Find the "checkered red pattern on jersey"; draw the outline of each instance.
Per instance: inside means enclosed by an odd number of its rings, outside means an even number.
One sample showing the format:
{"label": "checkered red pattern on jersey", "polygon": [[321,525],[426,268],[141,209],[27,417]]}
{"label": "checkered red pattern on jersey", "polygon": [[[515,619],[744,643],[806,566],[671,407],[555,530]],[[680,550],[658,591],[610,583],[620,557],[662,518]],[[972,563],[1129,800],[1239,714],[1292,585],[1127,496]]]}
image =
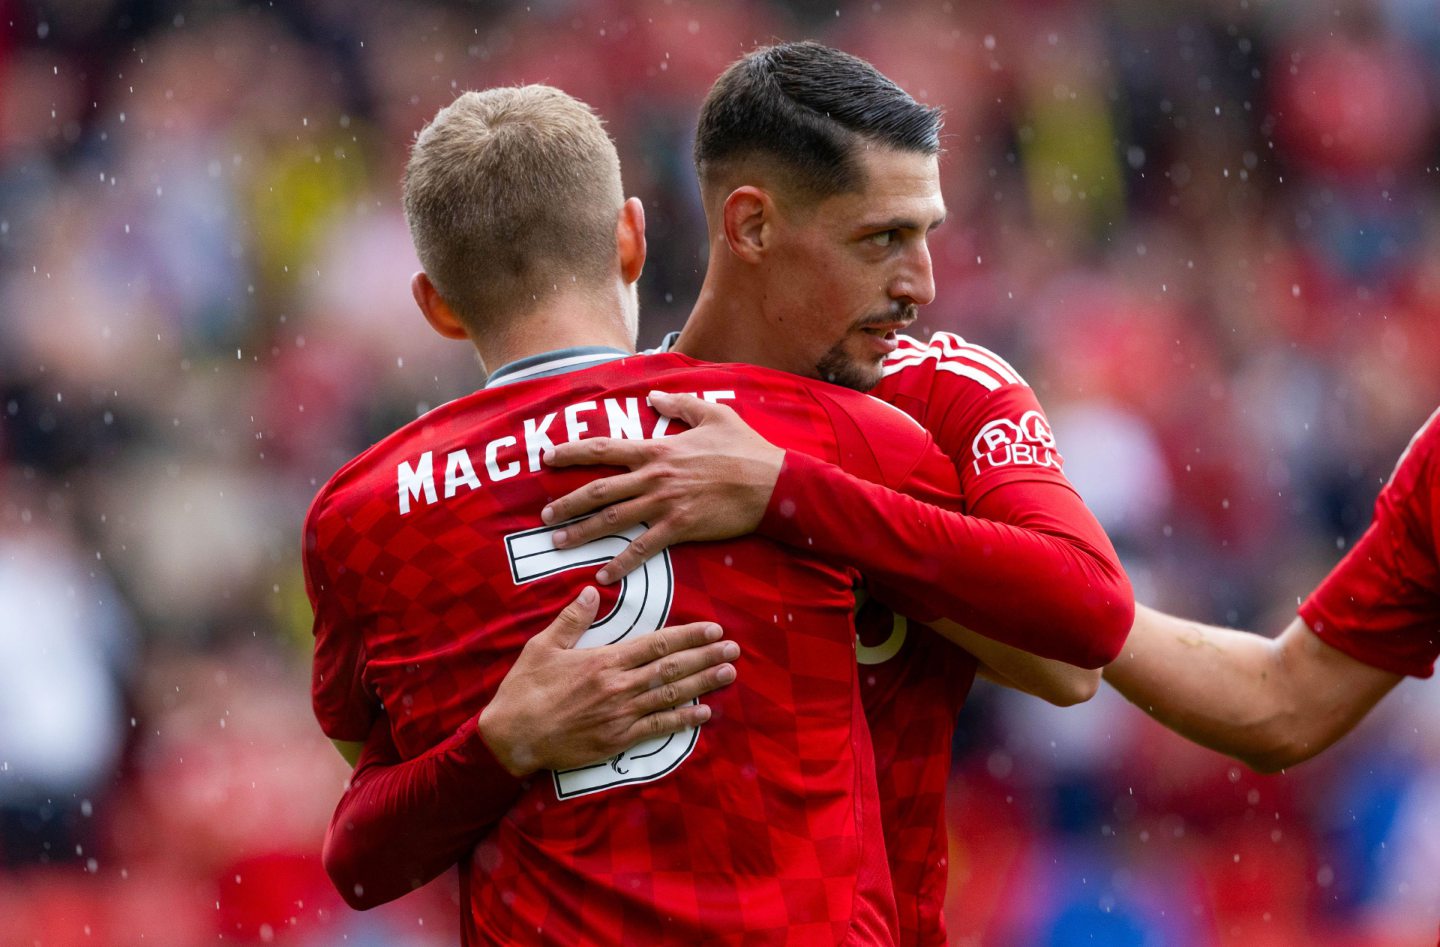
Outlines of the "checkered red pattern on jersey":
{"label": "checkered red pattern on jersey", "polygon": [[[736,684],[707,698],[715,716],[701,729],[694,752],[663,778],[558,801],[549,775],[529,780],[517,803],[464,867],[468,943],[739,943],[816,944],[889,942],[894,921],[889,879],[880,839],[868,733],[856,694],[850,573],[755,538],[672,550],[676,585],[668,623],[716,619],[743,648],[745,669]],[[479,392],[432,412],[383,441],[338,473],[316,501],[307,528],[307,572],[316,608],[315,708],[331,737],[356,740],[383,701],[402,755],[410,757],[450,736],[489,699],[528,636],[543,627],[593,576],[593,570],[573,569],[521,587],[513,583],[502,536],[536,525],[540,507],[598,472],[539,469],[398,513],[396,468],[430,450],[438,479],[449,451],[482,445],[565,406],[608,397],[640,397],[653,388],[674,391],[734,390],[736,410],[767,439],[843,465],[861,477],[898,486],[909,477],[956,490],[953,470],[920,429],[865,396],[759,369],[704,366],[678,355],[659,354]]]}
{"label": "checkered red pattern on jersey", "polygon": [[[900,919],[901,943],[907,947],[939,947],[946,943],[943,917],[948,861],[944,806],[956,718],[972,686],[977,663],[969,653],[872,599],[866,602],[856,620],[860,638],[860,682],[874,747],[886,845]],[[926,427],[959,471],[966,510],[993,488],[1022,479],[1066,483],[1059,466],[1017,464],[974,467],[976,435],[994,420],[1015,421],[1041,409],[1030,387],[1000,356],[948,333],[937,333],[926,343],[902,335],[899,348],[886,359],[884,378],[871,394],[905,411]],[[892,603],[903,612],[905,603]]]}

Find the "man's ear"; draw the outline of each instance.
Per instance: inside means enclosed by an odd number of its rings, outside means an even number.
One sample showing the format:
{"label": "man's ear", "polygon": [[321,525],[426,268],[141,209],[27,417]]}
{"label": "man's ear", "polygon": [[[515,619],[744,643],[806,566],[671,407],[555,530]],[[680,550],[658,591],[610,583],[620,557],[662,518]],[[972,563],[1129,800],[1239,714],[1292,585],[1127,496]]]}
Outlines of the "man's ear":
{"label": "man's ear", "polygon": [[637,197],[631,197],[624,202],[617,219],[616,234],[621,277],[627,285],[635,283],[641,276],[647,254],[647,248],[643,205]]}
{"label": "man's ear", "polygon": [[726,197],[722,210],[722,223],[726,240],[731,252],[745,262],[757,263],[772,243],[777,211],[773,198],[766,190],[752,185],[745,185],[734,190]]}
{"label": "man's ear", "polygon": [[413,274],[411,283],[412,295],[427,321],[436,332],[445,338],[460,340],[469,338],[464,326],[449,305],[442,297],[426,273],[421,271]]}

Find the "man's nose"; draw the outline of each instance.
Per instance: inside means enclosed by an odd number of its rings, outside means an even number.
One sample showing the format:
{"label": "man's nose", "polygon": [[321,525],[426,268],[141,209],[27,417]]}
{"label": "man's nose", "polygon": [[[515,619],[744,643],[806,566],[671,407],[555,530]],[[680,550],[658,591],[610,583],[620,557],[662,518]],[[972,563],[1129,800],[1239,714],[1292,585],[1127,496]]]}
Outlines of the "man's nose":
{"label": "man's nose", "polygon": [[921,239],[905,258],[903,267],[892,282],[890,295],[893,299],[921,306],[929,304],[935,298],[935,288],[933,266],[927,242]]}

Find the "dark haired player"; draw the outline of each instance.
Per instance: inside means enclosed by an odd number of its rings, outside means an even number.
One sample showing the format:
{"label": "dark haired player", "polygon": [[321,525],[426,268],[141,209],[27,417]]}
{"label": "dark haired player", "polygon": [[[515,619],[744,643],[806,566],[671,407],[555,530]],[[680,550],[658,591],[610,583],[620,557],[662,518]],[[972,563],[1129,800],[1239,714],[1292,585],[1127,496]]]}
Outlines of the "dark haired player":
{"label": "dark haired player", "polygon": [[[756,285],[743,243],[715,233],[727,209],[757,183],[790,195],[826,190],[817,173],[828,142],[814,128],[817,114],[904,128],[903,118],[879,117],[852,88],[897,87],[868,64],[817,44],[799,43],[756,51],[718,79],[701,110],[694,154],[712,232],[711,262],[700,298],[674,348],[705,358],[774,364],[774,346],[793,346],[817,376],[872,393],[920,421],[952,460],[961,479],[965,510],[998,532],[1019,528],[1054,555],[1040,559],[995,547],[983,562],[947,563],[934,578],[964,591],[964,610],[943,613],[966,627],[1040,654],[1055,627],[1097,634],[1125,616],[1105,611],[1131,594],[1107,537],[1063,476],[1061,456],[1035,393],[1002,357],[942,332],[923,343],[897,334],[880,365],[853,355],[875,307],[864,261],[925,252],[925,230],[940,219],[874,215],[844,182],[829,183],[831,196],[796,213],[801,253],[771,271],[775,283]],[[620,464],[637,470],[553,503],[550,521],[567,520],[607,504],[606,516],[569,527],[571,541],[643,521],[646,553],[676,542],[718,538],[752,528],[801,548],[819,548],[871,575],[880,557],[903,562],[952,542],[855,495],[867,489],[833,468],[789,452],[778,478],[745,458],[763,456],[764,444],[720,406],[688,405],[685,417],[700,429],[665,443],[643,445],[596,439],[557,449],[557,462]],[[961,647],[912,627],[917,599],[880,598],[860,613],[862,689],[874,744],[889,859],[900,913],[902,944],[944,944],[943,909],[948,849],[943,807],[955,722],[979,661],[995,678],[1026,690],[1025,667],[974,635]],[[858,147],[849,156],[869,171],[869,192],[901,187],[908,174],[934,174]],[[764,308],[774,316],[763,334],[713,314],[727,306]],[[821,313],[848,312],[857,332],[827,348]],[[687,477],[677,471],[692,440],[715,458]],[[606,569],[611,580],[639,561],[633,546]],[[927,303],[935,294],[926,256],[926,288],[905,301]],[[798,152],[810,156],[793,171],[783,159]],[[777,167],[792,177],[775,182]]]}
{"label": "dark haired player", "polygon": [[[879,378],[881,358],[902,343],[893,334],[913,317],[909,309],[934,297],[924,235],[942,216],[934,164],[936,119],[863,63],[822,47],[798,43],[749,56],[718,83],[712,103],[750,95],[749,109],[766,107],[766,85],[780,83],[809,96],[826,93],[825,83],[804,85],[817,68],[864,68],[864,78],[923,114],[930,147],[857,147],[855,133],[814,120],[814,108],[782,120],[800,121],[822,159],[794,168],[707,105],[715,132],[697,141],[714,241],[720,248],[682,345],[710,357],[761,361],[862,386]],[[1058,460],[1028,388],[1001,361],[950,336],[905,352],[895,369],[909,368],[895,400],[923,413],[929,391],[964,382],[967,402],[929,419],[959,438],[969,425],[990,426],[998,439],[962,437],[952,453],[975,471],[976,501],[1053,493],[1063,514],[1077,508],[1073,533],[1064,515],[1051,515],[1041,530],[1029,531],[974,517],[937,521],[922,510],[870,496],[869,488],[822,465],[808,472],[799,454],[786,455],[769,528],[797,546],[835,550],[872,575],[914,567],[915,551],[934,552],[937,566],[902,599],[922,615],[942,580],[949,614],[988,631],[1055,654],[1054,630],[1078,626],[1096,635],[1089,645],[1067,642],[1066,658],[1091,664],[1128,620],[1128,589],[1105,540],[1058,473]],[[932,917],[913,921],[910,928],[938,930],[944,866],[932,857],[944,845],[939,810],[954,711],[974,668],[957,648],[932,654],[925,645],[934,637],[899,632],[868,656],[895,658],[889,669],[866,668],[869,690],[883,706],[913,692],[915,715],[890,711],[909,745],[890,748],[898,816],[895,836],[913,855],[899,862],[923,880],[941,877],[926,893],[906,884],[918,912],[933,904]],[[807,512],[787,507],[787,483],[812,477],[817,489],[804,503],[867,508],[879,534],[825,535],[836,523],[807,523]],[[353,816],[356,846],[373,835],[362,805],[338,814],[330,854],[349,845],[344,829]],[[928,670],[929,690],[911,691],[906,681]],[[843,117],[853,99],[832,102],[822,111]],[[909,134],[903,121],[867,134]],[[781,458],[756,462],[769,470],[772,489]],[[985,576],[973,584],[953,581],[960,575]],[[357,787],[375,770],[361,764]],[[1034,581],[1054,573],[1053,584]],[[903,627],[886,615],[891,631]],[[773,334],[773,345],[755,345]]]}

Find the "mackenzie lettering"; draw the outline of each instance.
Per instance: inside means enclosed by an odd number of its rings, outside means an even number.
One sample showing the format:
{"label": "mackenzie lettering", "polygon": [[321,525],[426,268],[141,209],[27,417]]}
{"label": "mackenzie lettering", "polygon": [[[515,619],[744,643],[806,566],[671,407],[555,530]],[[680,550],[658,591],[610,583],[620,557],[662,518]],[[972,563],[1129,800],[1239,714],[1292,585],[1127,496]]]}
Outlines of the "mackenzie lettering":
{"label": "mackenzie lettering", "polygon": [[[670,420],[655,413],[646,400],[643,412],[637,397],[584,400],[537,418],[521,419],[516,432],[479,444],[457,447],[445,453],[443,469],[443,489],[437,487],[434,451],[426,451],[417,459],[397,464],[397,492],[399,513],[405,515],[417,506],[432,505],[481,488],[486,481],[493,483],[519,476],[523,469],[535,474],[543,468],[542,453],[560,443],[596,436],[635,439],[654,439],[672,433]],[[734,390],[696,392],[695,396],[712,403],[735,400]]]}

